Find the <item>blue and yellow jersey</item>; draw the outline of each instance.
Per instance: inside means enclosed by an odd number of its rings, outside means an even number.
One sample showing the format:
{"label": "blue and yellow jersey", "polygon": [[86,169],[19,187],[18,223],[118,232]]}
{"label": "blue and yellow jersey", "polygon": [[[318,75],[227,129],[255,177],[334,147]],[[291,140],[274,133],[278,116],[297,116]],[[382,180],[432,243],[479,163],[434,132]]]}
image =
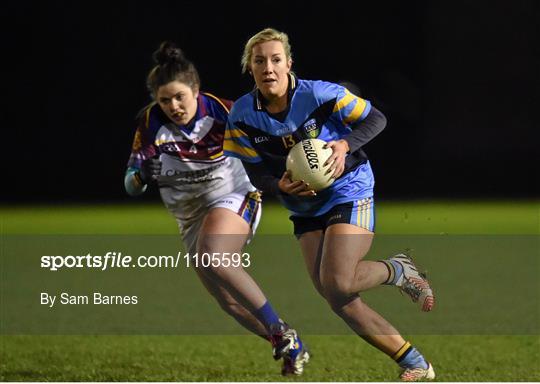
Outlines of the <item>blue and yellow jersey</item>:
{"label": "blue and yellow jersey", "polygon": [[[289,108],[281,116],[271,115],[263,107],[263,101],[257,90],[245,95],[236,101],[229,115],[224,142],[225,155],[237,157],[246,162],[255,163],[263,162],[268,169],[276,178],[280,178],[285,170],[285,163],[288,152],[297,142],[309,138],[318,138],[325,141],[338,140],[351,133],[350,124],[363,120],[368,114],[371,108],[370,102],[352,94],[344,87],[331,82],[302,80],[290,74],[289,79]],[[345,172],[332,186],[318,193],[315,197],[280,196],[288,209],[296,216],[314,216],[323,214],[335,205],[373,196],[374,178],[365,153],[360,150],[347,156]]]}

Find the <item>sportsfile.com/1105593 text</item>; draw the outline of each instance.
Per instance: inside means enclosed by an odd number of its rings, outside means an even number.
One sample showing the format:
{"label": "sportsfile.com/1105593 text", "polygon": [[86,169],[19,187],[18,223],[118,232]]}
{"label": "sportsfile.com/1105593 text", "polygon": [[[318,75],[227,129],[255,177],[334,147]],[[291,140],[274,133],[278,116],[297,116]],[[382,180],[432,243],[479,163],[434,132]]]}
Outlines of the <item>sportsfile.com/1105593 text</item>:
{"label": "sportsfile.com/1105593 text", "polygon": [[251,257],[249,253],[234,253],[222,252],[194,254],[179,252],[176,256],[168,255],[140,255],[136,257],[128,255],[124,255],[120,252],[109,251],[103,255],[93,255],[89,253],[85,255],[42,255],[40,261],[40,266],[51,271],[57,271],[61,269],[86,268],[97,269],[103,271],[112,268],[176,268],[181,267],[210,268],[208,267],[218,268],[222,267],[227,268],[249,267],[251,264]]}

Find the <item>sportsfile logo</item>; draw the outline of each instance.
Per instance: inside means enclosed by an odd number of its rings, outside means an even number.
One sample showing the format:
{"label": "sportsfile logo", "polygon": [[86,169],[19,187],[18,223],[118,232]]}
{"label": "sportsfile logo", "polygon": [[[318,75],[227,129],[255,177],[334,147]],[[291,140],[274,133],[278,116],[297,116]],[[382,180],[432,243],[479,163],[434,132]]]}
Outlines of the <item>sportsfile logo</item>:
{"label": "sportsfile logo", "polygon": [[309,167],[311,171],[318,171],[319,169],[319,160],[316,152],[312,144],[311,140],[306,140],[302,142],[303,151],[308,162]]}

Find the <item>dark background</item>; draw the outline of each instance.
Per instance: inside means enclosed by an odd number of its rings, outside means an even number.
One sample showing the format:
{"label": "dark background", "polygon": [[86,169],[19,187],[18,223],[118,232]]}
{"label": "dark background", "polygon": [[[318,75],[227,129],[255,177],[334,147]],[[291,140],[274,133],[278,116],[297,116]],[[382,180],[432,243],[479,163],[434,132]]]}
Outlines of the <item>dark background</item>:
{"label": "dark background", "polygon": [[[349,80],[359,85],[362,95],[386,114],[390,123],[380,136],[366,146],[377,179],[376,195],[383,198],[538,198],[539,94],[539,2],[532,0],[515,1],[361,1],[313,3],[309,2],[275,1],[240,2],[166,1],[144,3],[54,2],[4,5],[4,15],[13,25],[4,32],[4,95],[8,100],[3,109],[4,128],[2,202],[128,201],[123,188],[123,177],[134,132],[136,112],[150,100],[145,88],[145,78],[152,65],[151,54],[163,39],[175,40],[198,68],[202,79],[202,89],[233,100],[252,89],[252,79],[240,74],[240,59],[246,39],[269,25],[289,33],[293,51],[293,69],[301,78],[334,81]],[[142,199],[156,199],[153,192]]]}

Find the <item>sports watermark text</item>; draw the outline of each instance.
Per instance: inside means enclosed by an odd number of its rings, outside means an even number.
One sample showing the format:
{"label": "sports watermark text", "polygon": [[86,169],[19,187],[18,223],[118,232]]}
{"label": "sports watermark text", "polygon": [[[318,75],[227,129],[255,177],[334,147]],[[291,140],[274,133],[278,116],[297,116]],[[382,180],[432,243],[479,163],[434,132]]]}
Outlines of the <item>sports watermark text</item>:
{"label": "sports watermark text", "polygon": [[130,255],[126,255],[119,251],[109,251],[102,255],[97,255],[90,253],[79,255],[42,255],[40,261],[40,267],[52,271],[57,271],[64,269],[84,268],[104,271],[108,269],[139,268],[179,268],[184,267],[188,268],[192,267],[197,268],[227,268],[231,267],[236,268],[241,267],[248,268],[251,264],[251,257],[249,253],[227,252],[199,253],[190,254],[179,251],[176,255],[139,255],[135,257]]}

